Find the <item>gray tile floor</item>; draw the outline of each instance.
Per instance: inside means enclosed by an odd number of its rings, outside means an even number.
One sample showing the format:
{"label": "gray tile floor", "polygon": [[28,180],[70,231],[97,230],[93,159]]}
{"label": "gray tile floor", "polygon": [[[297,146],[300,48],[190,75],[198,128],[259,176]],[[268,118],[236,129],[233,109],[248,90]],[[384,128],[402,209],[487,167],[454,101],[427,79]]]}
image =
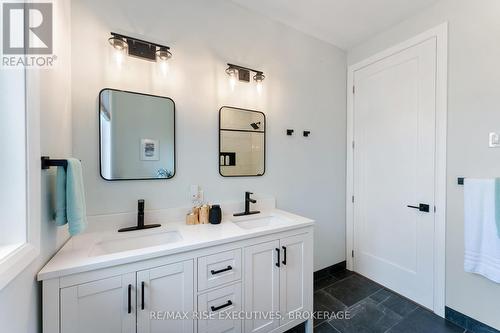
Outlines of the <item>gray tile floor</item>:
{"label": "gray tile floor", "polygon": [[[314,324],[316,333],[397,333],[401,332],[408,333],[468,333],[463,328],[443,319],[429,311],[410,301],[357,274],[345,270],[337,272],[322,272],[321,276],[316,276],[314,284],[314,310],[332,312],[349,311],[350,319],[315,320]],[[289,331],[289,333],[298,333],[304,331],[303,325]]]}

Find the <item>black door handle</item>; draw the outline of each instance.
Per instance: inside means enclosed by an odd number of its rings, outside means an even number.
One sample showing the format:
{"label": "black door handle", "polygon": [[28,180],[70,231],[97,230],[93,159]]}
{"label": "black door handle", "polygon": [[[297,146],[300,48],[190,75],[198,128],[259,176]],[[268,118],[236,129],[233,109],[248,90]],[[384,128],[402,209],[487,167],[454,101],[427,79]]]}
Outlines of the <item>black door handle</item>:
{"label": "black door handle", "polygon": [[233,304],[231,300],[228,300],[227,303],[224,304],[219,306],[211,306],[211,310],[214,312],[224,308],[232,305]]}
{"label": "black door handle", "polygon": [[282,246],[282,248],[284,252],[284,257],[282,263],[284,265],[286,265],[287,257],[287,248],[284,246]]}
{"label": "black door handle", "polygon": [[277,253],[277,261],[275,265],[278,267],[280,267],[280,249],[278,248],[275,249]]}
{"label": "black door handle", "polygon": [[141,310],[144,310],[145,305],[144,298],[145,300],[144,291],[145,283],[143,280],[141,283]]}
{"label": "black door handle", "polygon": [[415,206],[409,205],[406,207],[410,208],[417,209],[422,212],[430,212],[430,205],[421,203],[419,206]]}
{"label": "black door handle", "polygon": [[132,286],[130,283],[128,286],[128,312],[130,315],[131,311],[131,292]]}
{"label": "black door handle", "polygon": [[211,270],[211,274],[214,275],[228,271],[232,270],[232,266],[228,265],[227,268],[222,269],[218,270]]}

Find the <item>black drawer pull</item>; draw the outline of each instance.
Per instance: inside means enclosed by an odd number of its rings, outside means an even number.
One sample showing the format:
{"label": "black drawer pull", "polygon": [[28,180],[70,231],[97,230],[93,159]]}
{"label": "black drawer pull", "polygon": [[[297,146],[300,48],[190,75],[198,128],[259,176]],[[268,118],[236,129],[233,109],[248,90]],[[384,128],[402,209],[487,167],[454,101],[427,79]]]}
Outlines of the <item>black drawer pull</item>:
{"label": "black drawer pull", "polygon": [[227,303],[216,307],[217,306],[211,306],[211,310],[214,312],[215,311],[217,311],[224,308],[232,305],[233,304],[231,300],[228,300]]}
{"label": "black drawer pull", "polygon": [[278,248],[275,249],[277,253],[277,261],[275,265],[278,267],[280,267],[280,249]]}
{"label": "black drawer pull", "polygon": [[282,246],[282,248],[284,252],[284,258],[282,262],[283,265],[286,265],[287,257],[287,248],[284,246]]}
{"label": "black drawer pull", "polygon": [[128,313],[130,314],[132,310],[131,307],[132,306],[131,303],[131,292],[132,286],[130,283],[128,286]]}
{"label": "black drawer pull", "polygon": [[230,266],[226,266],[228,267],[223,269],[217,270],[211,270],[211,274],[214,275],[228,271],[232,270],[232,266],[228,265]]}
{"label": "black drawer pull", "polygon": [[144,310],[145,305],[144,298],[145,300],[144,291],[145,283],[143,280],[141,283],[141,310]]}

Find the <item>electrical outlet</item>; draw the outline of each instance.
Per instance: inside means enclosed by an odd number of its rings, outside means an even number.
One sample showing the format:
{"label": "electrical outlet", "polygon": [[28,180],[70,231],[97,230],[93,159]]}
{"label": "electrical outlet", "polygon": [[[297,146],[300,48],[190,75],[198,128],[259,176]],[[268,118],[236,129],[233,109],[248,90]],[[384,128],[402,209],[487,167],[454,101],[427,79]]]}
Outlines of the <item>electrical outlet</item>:
{"label": "electrical outlet", "polygon": [[489,147],[492,148],[500,148],[500,134],[497,132],[492,132],[490,133],[489,134]]}
{"label": "electrical outlet", "polygon": [[200,199],[200,189],[199,185],[191,185],[190,190],[190,196],[192,201],[199,201]]}

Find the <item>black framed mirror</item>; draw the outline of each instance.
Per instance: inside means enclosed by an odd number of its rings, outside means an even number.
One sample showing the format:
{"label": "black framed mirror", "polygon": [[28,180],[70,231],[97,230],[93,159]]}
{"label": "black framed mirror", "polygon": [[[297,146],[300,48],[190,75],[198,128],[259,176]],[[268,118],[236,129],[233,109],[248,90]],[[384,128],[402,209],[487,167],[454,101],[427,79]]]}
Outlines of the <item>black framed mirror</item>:
{"label": "black framed mirror", "polygon": [[175,173],[175,103],[171,98],[140,93],[106,88],[99,93],[99,137],[100,173],[102,178],[109,181],[131,180],[168,179],[174,177]]}
{"label": "black framed mirror", "polygon": [[265,172],[266,121],[265,115],[263,112],[227,106],[222,106],[219,111],[219,172],[222,177],[241,177],[262,176]]}

